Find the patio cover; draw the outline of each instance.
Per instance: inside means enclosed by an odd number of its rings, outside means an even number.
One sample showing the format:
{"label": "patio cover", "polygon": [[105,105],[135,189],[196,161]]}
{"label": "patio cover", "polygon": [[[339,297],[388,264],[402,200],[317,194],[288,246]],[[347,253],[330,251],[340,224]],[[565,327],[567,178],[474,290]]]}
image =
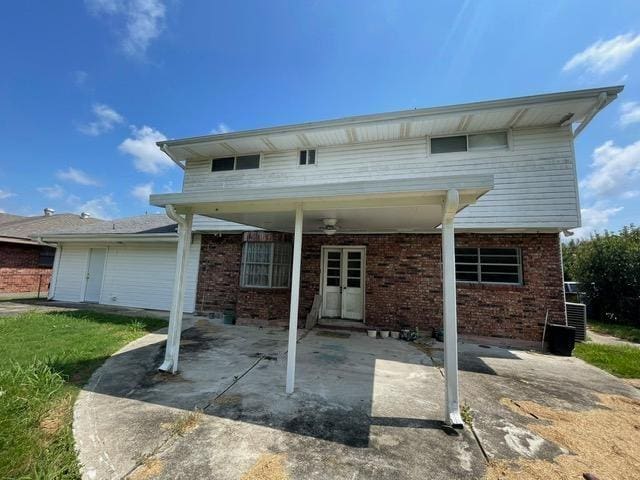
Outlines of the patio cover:
{"label": "patio cover", "polygon": [[442,240],[443,302],[443,319],[445,339],[446,412],[445,422],[461,429],[463,424],[459,411],[455,264],[454,218],[457,213],[493,188],[493,176],[462,175],[441,177],[417,177],[402,179],[350,182],[316,185],[296,185],[276,188],[219,190],[205,193],[180,193],[152,195],[149,203],[165,208],[168,216],[179,224],[179,235],[176,269],[169,329],[165,358],[160,370],[177,372],[184,291],[184,272],[190,244],[193,215],[199,214],[273,230],[293,232],[294,236],[291,287],[286,390],[290,394],[294,392],[302,238],[303,233],[318,233],[323,218],[336,218],[339,232],[432,232],[441,226]]}

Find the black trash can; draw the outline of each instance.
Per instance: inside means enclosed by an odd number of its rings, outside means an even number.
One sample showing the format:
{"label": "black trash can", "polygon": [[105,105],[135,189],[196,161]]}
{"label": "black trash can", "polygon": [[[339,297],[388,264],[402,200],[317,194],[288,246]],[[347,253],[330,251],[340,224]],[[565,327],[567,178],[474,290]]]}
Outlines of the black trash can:
{"label": "black trash can", "polygon": [[551,353],[562,356],[571,356],[575,345],[575,327],[571,326],[556,324],[551,324],[547,326],[547,337],[549,341],[549,346]]}

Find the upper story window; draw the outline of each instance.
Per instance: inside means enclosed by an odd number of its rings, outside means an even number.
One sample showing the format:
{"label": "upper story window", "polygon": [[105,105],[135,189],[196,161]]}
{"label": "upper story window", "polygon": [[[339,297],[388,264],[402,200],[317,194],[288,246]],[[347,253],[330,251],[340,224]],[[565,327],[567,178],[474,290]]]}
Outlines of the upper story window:
{"label": "upper story window", "polygon": [[455,249],[456,267],[456,280],[465,282],[488,283],[522,284],[522,265],[520,251],[518,248],[474,248],[463,247]]}
{"label": "upper story window", "polygon": [[260,154],[253,154],[251,155],[245,155],[224,157],[214,158],[212,161],[212,172],[227,171],[237,170],[256,169],[260,167]]}
{"label": "upper story window", "polygon": [[301,150],[299,153],[299,165],[315,165],[316,161],[316,149],[309,149],[307,150]]}
{"label": "upper story window", "polygon": [[432,154],[487,150],[499,150],[508,148],[508,138],[506,132],[495,132],[491,133],[484,133],[430,138],[430,150]]}

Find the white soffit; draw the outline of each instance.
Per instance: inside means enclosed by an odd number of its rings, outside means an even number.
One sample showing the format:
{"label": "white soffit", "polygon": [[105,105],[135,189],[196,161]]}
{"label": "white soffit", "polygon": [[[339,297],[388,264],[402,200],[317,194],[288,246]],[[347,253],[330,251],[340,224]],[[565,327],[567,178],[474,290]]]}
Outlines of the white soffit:
{"label": "white soffit", "polygon": [[624,87],[610,87],[457,105],[360,116],[326,121],[229,133],[162,142],[178,160],[184,160],[228,155],[291,150],[328,146],[387,141],[436,135],[443,135],[515,128],[526,128],[565,125],[587,121],[598,111],[614,100]]}

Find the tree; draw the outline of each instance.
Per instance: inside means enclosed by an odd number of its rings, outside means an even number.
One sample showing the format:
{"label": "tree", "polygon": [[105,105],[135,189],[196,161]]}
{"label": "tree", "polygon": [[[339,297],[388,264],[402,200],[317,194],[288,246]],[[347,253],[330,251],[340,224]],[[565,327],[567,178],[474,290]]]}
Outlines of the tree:
{"label": "tree", "polygon": [[568,276],[573,280],[580,282],[590,304],[593,317],[600,321],[640,325],[640,228],[633,225],[623,227],[618,233],[605,232],[601,234],[596,233],[588,240],[570,243],[563,247],[563,253]]}

